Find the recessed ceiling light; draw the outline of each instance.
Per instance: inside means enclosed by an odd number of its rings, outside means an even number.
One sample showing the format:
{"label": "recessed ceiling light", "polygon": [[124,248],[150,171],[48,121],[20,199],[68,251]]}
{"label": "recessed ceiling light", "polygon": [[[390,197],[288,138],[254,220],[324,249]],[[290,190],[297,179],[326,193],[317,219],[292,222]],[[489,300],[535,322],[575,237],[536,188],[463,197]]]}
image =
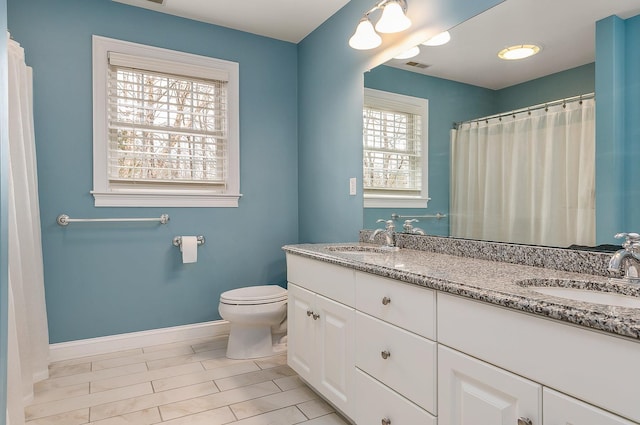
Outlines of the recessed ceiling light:
{"label": "recessed ceiling light", "polygon": [[438,46],[443,45],[449,42],[451,38],[450,34],[448,31],[444,31],[430,38],[424,42],[422,44],[426,46]]}
{"label": "recessed ceiling light", "polygon": [[508,47],[502,50],[498,53],[498,57],[505,60],[517,60],[526,58],[536,54],[540,52],[541,48],[540,46],[529,44],[522,44]]}

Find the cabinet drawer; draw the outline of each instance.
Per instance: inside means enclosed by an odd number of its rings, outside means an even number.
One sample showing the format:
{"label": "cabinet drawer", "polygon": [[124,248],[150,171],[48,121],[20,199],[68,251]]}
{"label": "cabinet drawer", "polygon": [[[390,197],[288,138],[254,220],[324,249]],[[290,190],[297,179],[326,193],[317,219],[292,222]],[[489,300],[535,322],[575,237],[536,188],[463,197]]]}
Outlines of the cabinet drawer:
{"label": "cabinet drawer", "polygon": [[436,418],[387,387],[356,368],[356,424],[380,424],[385,418],[389,420],[391,425],[436,425]]}
{"label": "cabinet drawer", "polygon": [[[436,383],[436,356],[437,348],[434,342],[359,312],[356,312],[356,366],[429,412],[436,414],[436,396],[437,390]],[[388,353],[387,359],[383,358],[382,352]]]}
{"label": "cabinet drawer", "polygon": [[436,340],[436,321],[435,292],[432,290],[361,272],[356,272],[356,308],[378,318],[433,340]]}
{"label": "cabinet drawer", "polygon": [[588,425],[633,425],[635,424],[620,417],[552,390],[545,388],[543,391],[543,423],[546,425],[569,425],[573,424]]}
{"label": "cabinet drawer", "polygon": [[324,262],[290,254],[286,254],[287,270],[287,280],[300,286],[352,307],[355,307],[355,272],[354,270]]}

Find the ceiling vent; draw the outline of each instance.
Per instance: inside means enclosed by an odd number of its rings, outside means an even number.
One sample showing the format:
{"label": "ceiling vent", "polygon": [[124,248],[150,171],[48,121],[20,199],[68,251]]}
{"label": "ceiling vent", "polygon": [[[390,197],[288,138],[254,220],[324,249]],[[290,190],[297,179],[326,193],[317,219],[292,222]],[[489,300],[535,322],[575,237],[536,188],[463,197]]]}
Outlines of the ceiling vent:
{"label": "ceiling vent", "polygon": [[413,61],[408,61],[410,62],[406,62],[405,65],[422,69],[425,69],[429,67],[430,65],[425,64]]}

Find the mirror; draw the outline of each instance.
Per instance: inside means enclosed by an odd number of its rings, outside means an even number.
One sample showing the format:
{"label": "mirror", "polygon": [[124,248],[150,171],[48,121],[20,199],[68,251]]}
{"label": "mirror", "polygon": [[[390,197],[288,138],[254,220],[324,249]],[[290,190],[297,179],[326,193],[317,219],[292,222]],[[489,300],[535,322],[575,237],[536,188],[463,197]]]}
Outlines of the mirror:
{"label": "mirror", "polygon": [[[401,232],[404,218],[418,217],[419,223],[413,223],[431,235],[450,236],[450,213],[451,169],[450,136],[452,124],[595,92],[596,84],[595,37],[607,38],[596,33],[596,22],[615,15],[634,28],[629,33],[640,32],[640,0],[625,0],[613,2],[585,2],[581,0],[509,0],[451,29],[451,42],[435,47],[420,46],[420,56],[403,60],[394,59],[367,72],[364,77],[365,87],[428,99],[429,104],[428,143],[428,186],[430,199],[427,208],[364,208],[364,228],[378,228],[377,218],[389,219],[393,213],[397,214],[396,228]],[[504,61],[497,57],[498,51],[509,45],[532,43],[542,45],[541,53],[520,61]],[[610,243],[614,232],[640,230],[625,228],[631,224],[628,219],[624,224],[617,223],[616,231],[602,233],[599,225],[596,239],[589,246]],[[597,188],[610,186],[600,184],[600,178],[616,171],[607,168],[609,164],[598,162],[595,179]],[[597,221],[608,222],[611,215],[597,198],[595,202]],[[605,91],[607,85],[601,85],[596,97],[608,100],[613,95]],[[576,241],[569,243],[536,243],[545,245],[567,247],[580,244]],[[520,239],[500,241],[523,243]],[[634,84],[640,84],[640,77],[634,77]],[[435,218],[442,213],[446,218]]]}

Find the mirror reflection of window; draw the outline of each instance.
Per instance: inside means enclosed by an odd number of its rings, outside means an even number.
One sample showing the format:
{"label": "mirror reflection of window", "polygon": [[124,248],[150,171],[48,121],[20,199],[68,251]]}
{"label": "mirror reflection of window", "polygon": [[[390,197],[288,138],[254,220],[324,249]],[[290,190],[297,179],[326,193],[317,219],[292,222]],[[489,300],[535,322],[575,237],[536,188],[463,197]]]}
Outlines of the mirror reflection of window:
{"label": "mirror reflection of window", "polygon": [[363,113],[363,181],[365,206],[376,207],[398,207],[407,206],[426,207],[428,198],[427,175],[427,100],[398,94],[369,89],[365,89],[365,95]]}

